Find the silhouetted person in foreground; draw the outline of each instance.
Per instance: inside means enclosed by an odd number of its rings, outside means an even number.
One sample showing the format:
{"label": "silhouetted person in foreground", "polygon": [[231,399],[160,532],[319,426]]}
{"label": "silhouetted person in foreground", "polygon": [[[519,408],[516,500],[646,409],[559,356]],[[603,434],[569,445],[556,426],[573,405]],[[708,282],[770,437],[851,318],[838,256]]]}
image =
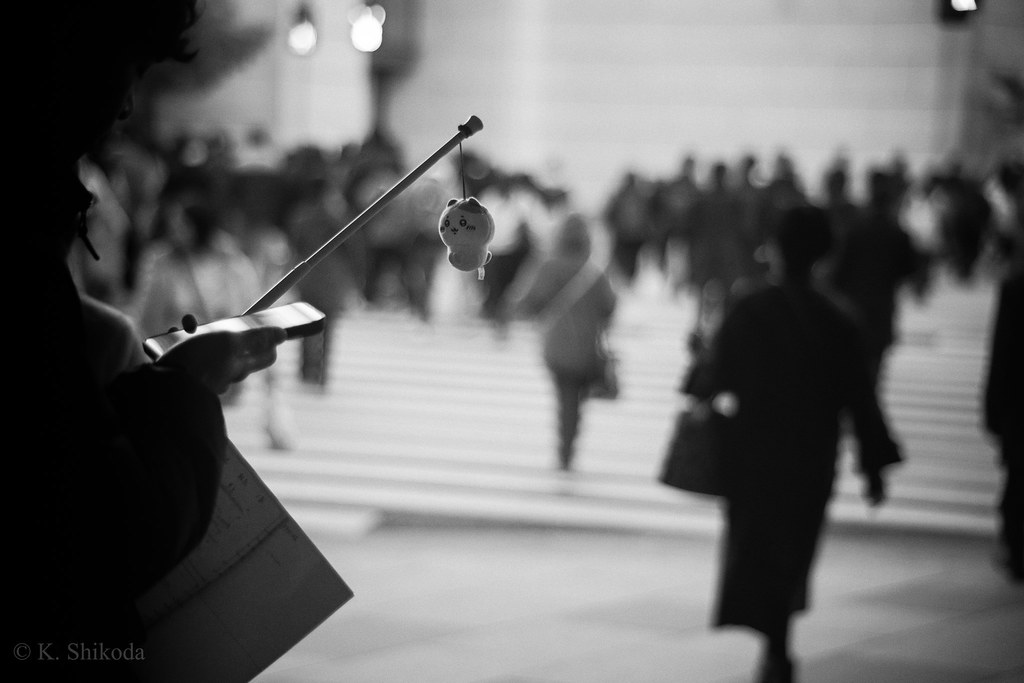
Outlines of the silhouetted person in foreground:
{"label": "silhouetted person in foreground", "polygon": [[[111,682],[136,680],[124,659],[145,654],[146,637],[134,601],[184,557],[202,539],[212,514],[227,438],[218,394],[249,374],[272,364],[285,334],[280,328],[198,336],[187,340],[154,363],[140,361],[138,337],[123,318],[84,308],[66,263],[72,241],[83,234],[83,215],[92,199],[77,179],[77,162],[117,121],[130,113],[134,80],[152,64],[167,59],[188,59],[181,36],[196,20],[194,3],[182,0],[65,0],[33,7],[30,24],[43,34],[43,46],[20,65],[37,89],[25,97],[29,128],[18,132],[30,143],[32,158],[19,161],[14,190],[25,215],[12,222],[8,246],[24,266],[20,292],[12,292],[10,314],[23,331],[9,339],[7,387],[14,399],[8,439],[20,445],[17,457],[9,458],[8,520],[12,520],[7,581],[8,667],[19,681],[101,680]],[[82,662],[69,657],[70,646],[115,648],[121,656]],[[101,360],[120,357],[124,367],[99,366]],[[123,346],[122,353],[109,355],[111,345]]]}
{"label": "silhouetted person in foreground", "polygon": [[745,626],[762,634],[766,646],[759,681],[792,681],[794,664],[789,646],[792,615],[809,608],[808,587],[836,477],[838,443],[845,415],[852,418],[859,472],[866,484],[865,495],[870,505],[880,505],[887,496],[883,469],[901,460],[898,446],[891,437],[871,383],[859,332],[853,320],[811,284],[811,268],[829,250],[830,232],[825,212],[815,207],[803,206],[784,211],[768,250],[771,267],[771,282],[736,301],[726,314],[711,344],[709,372],[688,389],[701,398],[713,397],[729,415],[725,446],[727,462],[726,526],[717,599],[712,623],[715,627]]}
{"label": "silhouetted person in foreground", "polygon": [[999,517],[999,561],[1014,582],[1024,582],[1024,218],[1018,213],[1015,246],[1007,255],[1007,271],[999,284],[990,347],[990,353],[984,389],[984,417],[986,430],[998,439],[1003,476],[1003,488],[998,507]]}

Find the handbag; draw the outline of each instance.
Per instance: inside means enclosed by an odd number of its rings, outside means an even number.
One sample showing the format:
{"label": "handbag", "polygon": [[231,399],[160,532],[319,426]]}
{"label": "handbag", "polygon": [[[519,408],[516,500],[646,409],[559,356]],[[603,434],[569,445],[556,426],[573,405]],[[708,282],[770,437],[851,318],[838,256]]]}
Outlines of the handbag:
{"label": "handbag", "polygon": [[588,397],[603,400],[614,400],[618,398],[620,393],[620,387],[618,367],[619,359],[616,353],[610,349],[604,335],[598,340],[598,367],[593,380],[588,389]]}
{"label": "handbag", "polygon": [[710,401],[700,401],[679,410],[658,479],[661,483],[686,492],[710,496],[723,496],[725,492],[725,466],[722,433],[726,418],[712,408]]}

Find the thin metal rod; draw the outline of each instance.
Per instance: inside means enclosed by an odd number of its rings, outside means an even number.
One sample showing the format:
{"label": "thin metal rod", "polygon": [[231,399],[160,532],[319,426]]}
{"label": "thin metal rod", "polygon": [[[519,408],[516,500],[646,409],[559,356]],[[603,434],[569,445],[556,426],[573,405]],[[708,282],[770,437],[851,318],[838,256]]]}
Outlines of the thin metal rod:
{"label": "thin metal rod", "polygon": [[326,257],[401,193],[445,155],[464,140],[483,128],[482,120],[472,115],[466,122],[458,127],[458,133],[449,140],[369,206],[314,252],[298,264],[259,299],[246,310],[244,315],[269,308]]}

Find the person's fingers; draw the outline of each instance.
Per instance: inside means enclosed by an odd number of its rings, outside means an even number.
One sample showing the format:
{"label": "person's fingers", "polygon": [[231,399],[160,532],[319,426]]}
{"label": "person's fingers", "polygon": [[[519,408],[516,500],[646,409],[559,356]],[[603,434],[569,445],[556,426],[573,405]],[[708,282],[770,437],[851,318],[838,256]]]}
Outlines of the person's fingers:
{"label": "person's fingers", "polygon": [[239,335],[236,339],[236,376],[241,378],[270,366],[277,360],[277,347],[286,340],[287,334],[283,328],[277,327],[265,327],[247,331]]}
{"label": "person's fingers", "polygon": [[253,358],[267,357],[268,353],[272,359],[276,359],[276,348],[287,339],[287,333],[282,327],[262,327],[245,332],[242,341],[243,346],[242,353]]}
{"label": "person's fingers", "polygon": [[283,327],[270,326],[255,329],[247,332],[247,341],[250,345],[250,350],[254,352],[258,352],[265,349],[274,349],[287,339],[287,333]]}

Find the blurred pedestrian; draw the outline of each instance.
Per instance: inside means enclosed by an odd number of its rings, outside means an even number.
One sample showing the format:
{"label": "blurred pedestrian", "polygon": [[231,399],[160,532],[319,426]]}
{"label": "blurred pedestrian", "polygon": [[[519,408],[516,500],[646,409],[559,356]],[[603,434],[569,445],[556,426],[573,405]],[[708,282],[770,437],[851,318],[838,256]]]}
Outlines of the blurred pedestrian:
{"label": "blurred pedestrian", "polygon": [[510,315],[508,294],[511,287],[524,266],[536,250],[536,241],[531,226],[531,210],[535,205],[528,193],[527,179],[509,174],[502,174],[481,193],[479,199],[492,215],[496,227],[495,236],[488,247],[493,256],[486,268],[486,277],[480,283],[484,289],[481,310],[483,318],[492,324],[498,337],[506,335]]}
{"label": "blurred pedestrian", "polygon": [[825,212],[816,207],[804,206],[784,210],[768,248],[773,281],[738,300],[727,312],[709,348],[709,370],[687,388],[696,396],[713,401],[729,418],[723,449],[727,460],[726,523],[713,626],[747,626],[763,635],[765,648],[759,681],[791,681],[795,676],[790,637],[792,615],[808,609],[810,579],[835,482],[839,443],[844,417],[850,416],[857,443],[857,467],[866,484],[865,495],[870,505],[881,504],[887,495],[883,470],[900,460],[899,450],[890,433],[868,376],[860,334],[853,320],[812,284],[811,269],[829,248],[830,233]]}
{"label": "blurred pedestrian", "polygon": [[[347,241],[332,251],[296,285],[298,297],[325,313],[323,333],[301,339],[299,371],[301,381],[323,390],[329,386],[331,354],[335,337],[349,301],[357,286],[354,260],[358,258],[346,247]],[[344,227],[348,209],[338,180],[325,175],[305,178],[298,189],[299,195],[287,213],[286,228],[298,258],[306,259],[322,247]]]}
{"label": "blurred pedestrian", "polygon": [[920,297],[924,297],[927,278],[927,260],[901,223],[892,181],[886,170],[874,169],[869,172],[868,200],[856,224],[850,226],[831,263],[830,283],[850,307],[860,323],[866,346],[873,383],[877,388],[883,374],[886,355],[898,339],[898,301],[905,285],[915,285],[914,292]]}
{"label": "blurred pedestrian", "polygon": [[686,154],[683,159],[678,172],[673,176],[656,184],[652,192],[650,209],[652,226],[651,248],[656,262],[666,280],[670,293],[675,295],[685,288],[684,273],[685,265],[682,261],[686,247],[686,239],[691,206],[700,194],[696,176],[696,157],[692,154]]}
{"label": "blurred pedestrian", "polygon": [[848,234],[860,220],[861,210],[850,194],[849,185],[848,168],[846,164],[839,163],[830,168],[825,174],[824,187],[823,207],[828,214],[830,227],[833,235],[833,246],[821,263],[822,278],[829,279],[834,268],[834,261],[837,254],[843,252]]}
{"label": "blurred pedestrian", "polygon": [[971,281],[991,231],[992,207],[983,190],[983,184],[966,172],[960,163],[954,162],[940,178],[936,190],[944,199],[940,216],[940,226],[947,263],[958,280],[965,283]]}
{"label": "blurred pedestrian", "polygon": [[[688,238],[689,269],[690,282],[697,301],[696,321],[703,321],[718,317],[730,299],[739,295],[749,282],[750,275],[755,269],[754,252],[742,232],[744,217],[744,207],[739,197],[729,185],[727,164],[717,161],[712,167],[708,185],[701,190],[690,211]],[[699,335],[699,324],[692,334]],[[697,341],[691,338],[691,346]]]}
{"label": "blurred pedestrian", "polygon": [[[284,277],[294,264],[296,258],[292,244],[283,227],[282,213],[285,194],[281,174],[270,163],[259,165],[251,161],[233,170],[227,182],[228,187],[224,206],[219,207],[217,219],[227,234],[239,247],[255,268],[258,289],[252,300],[234,315],[246,310],[260,295],[269,290]],[[280,388],[281,367],[275,365],[260,373],[258,381],[262,381],[264,424],[271,448],[282,451],[294,448],[295,432],[293,415]],[[296,292],[283,293],[275,305],[283,305],[297,300]]]}
{"label": "blurred pedestrian", "polygon": [[788,152],[783,150],[776,155],[770,177],[760,193],[759,224],[758,232],[762,246],[770,239],[783,213],[790,208],[807,202],[807,193],[795,162]]}
{"label": "blurred pedestrian", "polygon": [[543,361],[550,374],[556,395],[558,440],[557,463],[560,470],[568,472],[573,469],[576,443],[580,428],[582,408],[588,396],[588,390],[599,373],[602,336],[608,331],[618,301],[610,280],[600,267],[591,261],[592,238],[590,224],[580,213],[571,213],[559,228],[552,254],[540,263],[524,293],[515,307],[518,314],[541,319],[543,327],[542,347]]}
{"label": "blurred pedestrian", "polygon": [[[410,309],[413,300],[410,275],[412,248],[415,237],[415,226],[410,220],[408,195],[400,194],[371,218],[361,231],[364,235],[365,280],[362,284],[362,293],[366,303],[373,307],[394,306]],[[397,166],[384,163],[368,162],[353,169],[348,190],[346,194],[348,207],[353,217],[364,210],[398,182],[401,176]]]}
{"label": "blurred pedestrian", "polygon": [[739,162],[733,187],[742,208],[742,220],[740,230],[749,251],[754,256],[750,265],[752,269],[748,276],[751,282],[762,282],[767,273],[767,264],[764,255],[765,244],[768,236],[767,228],[762,213],[764,202],[765,188],[760,180],[758,170],[759,158],[751,152],[742,156]]}
{"label": "blurred pedestrian", "polygon": [[[408,223],[411,242],[405,266],[405,275],[410,305],[415,315],[424,323],[431,323],[434,317],[434,295],[437,266],[447,250],[438,235],[438,220],[450,198],[448,190],[452,185],[444,169],[432,169],[405,192],[405,219]],[[487,272],[489,277],[492,264],[488,264]]]}
{"label": "blurred pedestrian", "polygon": [[646,180],[634,171],[628,171],[624,175],[606,205],[603,216],[611,242],[612,261],[616,275],[627,288],[634,284],[640,265],[640,253],[651,237],[653,228],[650,210],[650,193]]}
{"label": "blurred pedestrian", "polygon": [[[252,260],[243,250],[236,236],[226,230],[203,188],[194,186],[191,181],[171,178],[164,190],[152,240],[141,255],[138,287],[130,309],[143,336],[152,336],[179,326],[183,314],[190,313],[201,324],[241,314],[262,294],[258,270]],[[268,410],[265,425],[272,447],[286,449],[291,440],[272,418],[274,411]],[[222,403],[233,404],[242,395],[243,383],[236,383],[222,397]]]}
{"label": "blurred pedestrian", "polygon": [[258,273],[252,261],[243,251],[236,238],[221,227],[218,216],[202,192],[188,186],[180,187],[172,181],[164,194],[153,241],[147,249],[140,273],[140,285],[134,308],[141,332],[148,336],[165,332],[171,327],[178,326],[184,312],[192,313],[200,324],[240,314],[261,295]]}

